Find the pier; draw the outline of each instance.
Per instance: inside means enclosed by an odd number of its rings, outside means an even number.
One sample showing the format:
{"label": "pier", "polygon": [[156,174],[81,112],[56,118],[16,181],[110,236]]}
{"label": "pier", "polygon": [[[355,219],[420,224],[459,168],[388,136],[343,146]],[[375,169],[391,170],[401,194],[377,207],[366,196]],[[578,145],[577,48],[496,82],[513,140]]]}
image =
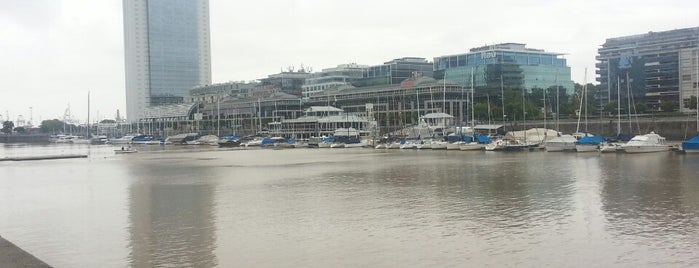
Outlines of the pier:
{"label": "pier", "polygon": [[79,158],[87,158],[87,155],[81,154],[68,154],[64,155],[57,155],[35,156],[26,156],[8,157],[0,158],[0,161],[25,161],[46,160],[64,159]]}
{"label": "pier", "polygon": [[52,267],[34,256],[27,252],[0,236],[0,267],[8,268],[31,267]]}

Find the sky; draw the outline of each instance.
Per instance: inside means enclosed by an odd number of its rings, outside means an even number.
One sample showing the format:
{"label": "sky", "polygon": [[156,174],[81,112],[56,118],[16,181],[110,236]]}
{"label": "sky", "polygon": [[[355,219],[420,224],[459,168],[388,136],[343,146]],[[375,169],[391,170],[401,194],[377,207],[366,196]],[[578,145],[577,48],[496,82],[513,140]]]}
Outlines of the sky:
{"label": "sky", "polygon": [[[453,0],[430,1],[376,0],[270,0],[248,1],[210,0],[212,83],[260,79],[291,66],[297,69],[303,65],[316,71],[347,63],[377,65],[400,57],[422,57],[431,60],[435,57],[463,53],[474,47],[508,42],[525,43],[527,47],[565,54],[575,83],[594,82],[596,49],[609,38],[699,26],[699,1],[691,0],[648,1],[644,0],[528,0],[473,1]],[[0,122],[9,119],[15,122],[20,116],[37,126],[41,120],[62,119],[67,110],[75,121],[86,122],[88,113],[88,94],[90,98],[90,121],[115,118],[118,109],[124,117],[125,109],[123,21],[122,0],[0,0]]]}

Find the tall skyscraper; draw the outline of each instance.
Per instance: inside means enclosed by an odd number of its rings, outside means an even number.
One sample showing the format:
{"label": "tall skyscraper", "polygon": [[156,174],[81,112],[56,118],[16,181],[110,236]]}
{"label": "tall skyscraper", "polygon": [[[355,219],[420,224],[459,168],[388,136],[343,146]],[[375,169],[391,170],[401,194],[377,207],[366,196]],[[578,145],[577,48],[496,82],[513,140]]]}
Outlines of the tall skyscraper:
{"label": "tall skyscraper", "polygon": [[126,114],[128,121],[135,122],[142,117],[145,107],[182,102],[192,88],[199,85],[211,84],[210,38],[209,25],[209,0],[123,0],[124,18],[125,62]]}

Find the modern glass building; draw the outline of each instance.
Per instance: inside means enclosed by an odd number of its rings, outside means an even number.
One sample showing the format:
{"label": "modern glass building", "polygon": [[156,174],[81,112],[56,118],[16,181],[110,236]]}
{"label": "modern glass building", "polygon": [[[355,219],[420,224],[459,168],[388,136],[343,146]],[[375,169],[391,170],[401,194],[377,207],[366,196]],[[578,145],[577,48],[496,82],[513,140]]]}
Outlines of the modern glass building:
{"label": "modern glass building", "polygon": [[630,95],[635,103],[645,103],[649,109],[659,109],[662,102],[669,101],[675,101],[682,103],[683,99],[695,94],[698,77],[696,71],[697,65],[696,61],[699,43],[699,27],[660,32],[651,32],[643,34],[607,39],[598,50],[597,63],[597,80],[600,84],[599,97],[602,101],[602,105],[611,102],[617,102],[618,97],[622,103],[627,103]]}
{"label": "modern glass building", "polygon": [[364,71],[369,67],[366,65],[359,65],[355,63],[348,64],[343,64],[336,66],[338,67],[324,69],[320,72],[312,73],[306,78],[302,87],[302,91],[303,97],[309,97],[309,96],[325,90],[331,88],[344,85],[348,85],[357,80],[363,78]]}
{"label": "modern glass building", "polygon": [[371,66],[367,68],[363,79],[355,84],[357,86],[368,86],[386,84],[399,84],[409,78],[414,78],[416,73],[420,73],[423,76],[432,77],[433,75],[432,64],[424,58],[414,57],[402,57],[404,58],[395,59],[380,65]]}
{"label": "modern glass building", "polygon": [[473,86],[477,89],[487,88],[493,90],[501,88],[515,90],[525,89],[530,92],[534,88],[545,89],[556,87],[564,90],[571,95],[574,89],[571,77],[571,71],[562,53],[547,52],[543,50],[527,48],[525,44],[513,43],[504,43],[470,49],[468,53],[444,56],[434,58],[434,78],[450,80],[467,87],[471,87],[471,77],[473,77]]}
{"label": "modern glass building", "polygon": [[125,70],[127,117],[131,123],[143,117],[146,107],[182,102],[189,94],[189,90],[196,86],[211,84],[210,42],[209,27],[209,0],[123,0],[124,16]]}

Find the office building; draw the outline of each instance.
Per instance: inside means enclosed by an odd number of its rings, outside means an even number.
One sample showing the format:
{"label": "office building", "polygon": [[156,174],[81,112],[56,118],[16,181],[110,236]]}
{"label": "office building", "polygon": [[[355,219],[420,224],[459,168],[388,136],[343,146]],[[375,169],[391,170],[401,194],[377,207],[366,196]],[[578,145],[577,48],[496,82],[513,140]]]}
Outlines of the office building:
{"label": "office building", "polygon": [[399,84],[408,78],[412,78],[419,74],[422,76],[431,77],[433,76],[432,63],[423,58],[415,57],[405,57],[386,62],[380,65],[371,66],[367,68],[363,78],[355,82],[354,85],[359,87],[392,84]]}
{"label": "office building", "polygon": [[562,53],[547,52],[541,49],[527,48],[525,44],[515,43],[505,43],[480,47],[470,49],[468,53],[444,56],[434,58],[435,78],[453,81],[465,87],[471,87],[471,77],[473,77],[473,86],[477,89],[486,89],[494,91],[498,91],[502,88],[510,90],[520,90],[525,89],[529,92],[536,88],[541,89],[546,89],[558,87],[560,91],[564,89],[566,93],[572,94],[574,89],[571,77],[571,71]]}
{"label": "office building", "polygon": [[144,116],[144,112],[148,107],[183,102],[193,87],[201,85],[211,84],[210,39],[209,26],[209,0],[123,0],[125,56],[125,77],[127,116],[130,122],[135,122]]}
{"label": "office building", "polygon": [[365,71],[368,67],[367,65],[359,65],[355,63],[351,63],[349,64],[343,64],[336,66],[338,67],[324,69],[320,72],[312,73],[306,78],[304,83],[302,86],[302,91],[303,97],[309,97],[309,96],[323,91],[327,89],[339,86],[348,85],[357,80],[362,79]]}
{"label": "office building", "polygon": [[631,100],[635,103],[645,103],[648,109],[660,109],[660,104],[669,101],[675,101],[681,104],[683,99],[695,94],[697,77],[697,47],[699,43],[699,27],[657,32],[652,32],[636,35],[612,38],[607,39],[598,50],[597,61],[597,80],[600,84],[600,91],[597,97],[601,99],[602,105],[619,100],[623,104]]}

